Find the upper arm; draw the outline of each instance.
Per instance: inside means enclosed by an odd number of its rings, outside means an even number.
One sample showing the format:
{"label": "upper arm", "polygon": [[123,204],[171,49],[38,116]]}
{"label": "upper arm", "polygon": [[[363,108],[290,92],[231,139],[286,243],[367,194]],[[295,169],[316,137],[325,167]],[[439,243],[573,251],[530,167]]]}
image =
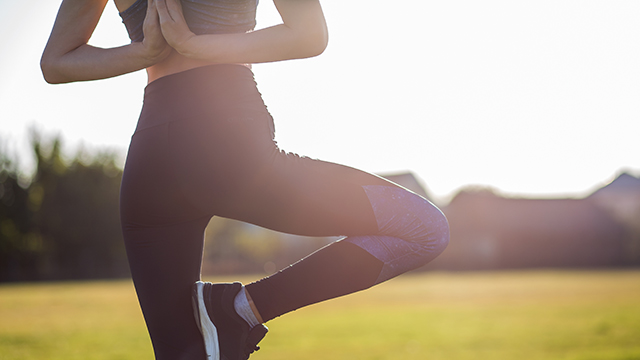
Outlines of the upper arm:
{"label": "upper arm", "polygon": [[88,42],[100,18],[108,0],[63,0],[58,12],[52,31],[42,56],[41,63],[44,73],[46,67],[51,63],[56,61],[56,59]]}
{"label": "upper arm", "polygon": [[318,0],[274,0],[274,3],[283,21],[284,25],[290,28],[302,38],[304,44],[309,47],[312,52],[322,53],[326,47],[328,42],[328,32],[323,12]]}

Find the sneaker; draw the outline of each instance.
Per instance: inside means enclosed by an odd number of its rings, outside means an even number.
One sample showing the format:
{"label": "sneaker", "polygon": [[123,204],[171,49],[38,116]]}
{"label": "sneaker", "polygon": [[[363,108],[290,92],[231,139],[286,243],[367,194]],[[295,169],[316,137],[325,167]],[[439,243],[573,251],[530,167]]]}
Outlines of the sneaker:
{"label": "sneaker", "polygon": [[192,295],[193,309],[197,324],[203,337],[208,360],[247,360],[252,352],[259,350],[258,344],[264,337],[268,331],[267,327],[261,324],[252,328],[235,312],[234,301],[237,294],[242,288],[242,283],[219,283],[215,284],[198,281],[194,284]]}

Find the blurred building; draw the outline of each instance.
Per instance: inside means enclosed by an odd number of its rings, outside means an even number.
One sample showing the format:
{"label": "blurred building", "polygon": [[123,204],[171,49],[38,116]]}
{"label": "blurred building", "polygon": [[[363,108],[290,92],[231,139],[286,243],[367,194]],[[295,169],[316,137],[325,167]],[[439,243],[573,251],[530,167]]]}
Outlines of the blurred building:
{"label": "blurred building", "polygon": [[565,268],[611,267],[640,265],[640,180],[628,174],[622,174],[611,183],[583,199],[531,199],[502,197],[487,189],[474,189],[462,191],[443,209],[450,223],[451,231],[451,241],[448,249],[427,268],[434,269],[467,270],[517,268],[538,268],[542,267]]}

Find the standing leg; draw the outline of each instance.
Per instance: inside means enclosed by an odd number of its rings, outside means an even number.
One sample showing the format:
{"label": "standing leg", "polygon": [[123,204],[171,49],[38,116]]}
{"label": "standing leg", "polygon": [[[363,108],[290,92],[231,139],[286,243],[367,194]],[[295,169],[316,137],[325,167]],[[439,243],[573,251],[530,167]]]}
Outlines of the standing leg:
{"label": "standing leg", "polygon": [[133,280],[141,307],[153,345],[157,360],[190,359],[205,359],[204,349],[199,331],[193,317],[192,302],[190,294],[193,284],[200,279],[200,266],[202,257],[204,230],[208,222],[208,218],[179,225],[144,229],[132,229],[125,232],[125,242]]}
{"label": "standing leg", "polygon": [[161,125],[137,132],[132,139],[123,176],[121,188],[120,211],[123,232],[130,268],[136,291],[152,342],[155,355],[158,360],[177,360],[205,359],[205,354],[201,336],[193,318],[190,293],[193,283],[199,281],[204,241],[204,230],[211,216],[196,211],[186,203],[180,193],[175,191],[176,187],[166,160],[169,153],[166,140],[168,126]]}

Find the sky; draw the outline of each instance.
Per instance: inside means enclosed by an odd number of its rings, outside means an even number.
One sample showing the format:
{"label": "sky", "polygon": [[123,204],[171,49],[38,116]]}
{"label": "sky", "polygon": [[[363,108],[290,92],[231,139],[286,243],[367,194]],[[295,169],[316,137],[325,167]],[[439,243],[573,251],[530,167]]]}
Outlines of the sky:
{"label": "sky", "polygon": [[[640,176],[640,2],[636,0],[484,0],[435,1],[327,0],[321,1],[329,28],[329,47],[320,57],[253,66],[259,89],[276,123],[276,139],[282,149],[379,173],[413,171],[434,197],[445,201],[466,186],[489,186],[509,196],[546,197],[582,197],[611,180],[622,170]],[[28,145],[28,128],[34,127],[47,134],[61,134],[67,154],[73,154],[79,146],[95,150],[110,148],[120,153],[122,164],[140,111],[146,74],[142,71],[106,80],[59,85],[45,84],[39,69],[39,60],[61,1],[45,0],[34,2],[0,0],[0,138],[4,150],[16,153],[25,172],[34,167]],[[129,42],[114,5],[110,2],[90,43],[101,47],[120,46]],[[261,0],[258,10],[258,29],[279,21],[271,0]]]}

